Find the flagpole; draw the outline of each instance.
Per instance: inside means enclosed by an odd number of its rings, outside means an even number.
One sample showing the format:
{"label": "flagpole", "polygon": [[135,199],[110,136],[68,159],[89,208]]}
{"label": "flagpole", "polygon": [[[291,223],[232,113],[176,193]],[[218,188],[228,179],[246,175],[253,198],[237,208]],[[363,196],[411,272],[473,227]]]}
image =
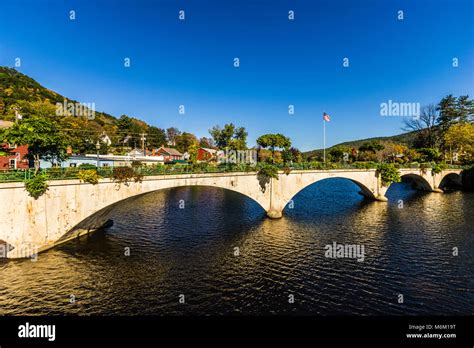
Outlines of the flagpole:
{"label": "flagpole", "polygon": [[325,152],[326,146],[326,135],[325,126],[326,122],[323,117],[323,161],[325,164],[326,160],[326,150]]}

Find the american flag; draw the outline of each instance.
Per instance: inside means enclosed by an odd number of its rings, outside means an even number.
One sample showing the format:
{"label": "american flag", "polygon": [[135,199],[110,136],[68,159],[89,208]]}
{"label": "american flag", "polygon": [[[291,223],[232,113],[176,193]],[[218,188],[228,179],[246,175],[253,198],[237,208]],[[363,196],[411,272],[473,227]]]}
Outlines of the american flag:
{"label": "american flag", "polygon": [[323,116],[324,121],[329,122],[330,120],[330,116],[326,113],[324,111]]}

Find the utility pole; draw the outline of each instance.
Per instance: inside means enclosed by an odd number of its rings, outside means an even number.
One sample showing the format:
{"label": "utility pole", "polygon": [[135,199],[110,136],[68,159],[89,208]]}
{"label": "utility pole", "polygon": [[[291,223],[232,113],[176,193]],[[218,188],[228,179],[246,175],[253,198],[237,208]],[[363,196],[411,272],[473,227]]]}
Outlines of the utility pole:
{"label": "utility pole", "polygon": [[144,155],[145,156],[146,156],[146,152],[145,145],[146,137],[144,137],[148,134],[142,133],[141,135],[142,147],[142,151]]}

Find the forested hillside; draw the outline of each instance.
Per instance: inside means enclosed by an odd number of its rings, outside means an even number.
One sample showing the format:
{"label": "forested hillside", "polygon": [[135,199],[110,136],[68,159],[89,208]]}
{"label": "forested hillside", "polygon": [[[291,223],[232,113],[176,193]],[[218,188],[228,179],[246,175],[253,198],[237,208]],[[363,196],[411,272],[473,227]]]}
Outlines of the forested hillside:
{"label": "forested hillside", "polygon": [[[344,142],[335,145],[328,148],[327,151],[342,146],[357,149],[365,143],[374,142],[378,142],[382,144],[387,143],[396,143],[404,145],[408,147],[413,147],[416,141],[417,137],[416,132],[408,132],[397,135],[382,137],[375,137]],[[310,158],[319,155],[323,152],[323,149],[316,149],[310,151],[304,152],[304,155]]]}
{"label": "forested hillside", "polygon": [[[122,115],[119,119],[103,112],[95,111],[93,117],[88,117],[74,109],[63,108],[67,113],[58,114],[57,102],[64,105],[78,105],[77,101],[68,98],[46,88],[33,79],[11,68],[0,67],[0,119],[15,121],[15,110],[24,117],[36,116],[50,118],[57,124],[59,130],[67,136],[69,146],[77,153],[95,152],[95,143],[105,134],[111,139],[114,150],[119,151],[136,146],[141,146],[141,133],[147,133],[147,145],[152,146],[159,146],[166,142],[166,134],[164,130],[150,125],[139,119]],[[101,144],[101,152],[105,153],[110,150],[105,143]]]}

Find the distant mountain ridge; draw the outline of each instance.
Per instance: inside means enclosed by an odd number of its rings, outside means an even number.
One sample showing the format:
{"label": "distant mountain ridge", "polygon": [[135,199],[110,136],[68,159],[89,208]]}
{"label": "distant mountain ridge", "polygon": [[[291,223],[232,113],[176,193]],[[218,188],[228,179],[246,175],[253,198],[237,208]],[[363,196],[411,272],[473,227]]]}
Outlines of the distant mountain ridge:
{"label": "distant mountain ridge", "polygon": [[[377,141],[381,143],[388,142],[400,143],[405,145],[409,147],[412,147],[415,141],[417,134],[413,131],[411,132],[407,132],[392,136],[376,137],[367,138],[363,139],[355,140],[339,143],[330,147],[326,149],[327,151],[338,146],[347,146],[351,148],[356,148],[356,149],[366,142]],[[316,149],[304,152],[302,153],[307,157],[312,157],[322,153],[324,149]]]}

